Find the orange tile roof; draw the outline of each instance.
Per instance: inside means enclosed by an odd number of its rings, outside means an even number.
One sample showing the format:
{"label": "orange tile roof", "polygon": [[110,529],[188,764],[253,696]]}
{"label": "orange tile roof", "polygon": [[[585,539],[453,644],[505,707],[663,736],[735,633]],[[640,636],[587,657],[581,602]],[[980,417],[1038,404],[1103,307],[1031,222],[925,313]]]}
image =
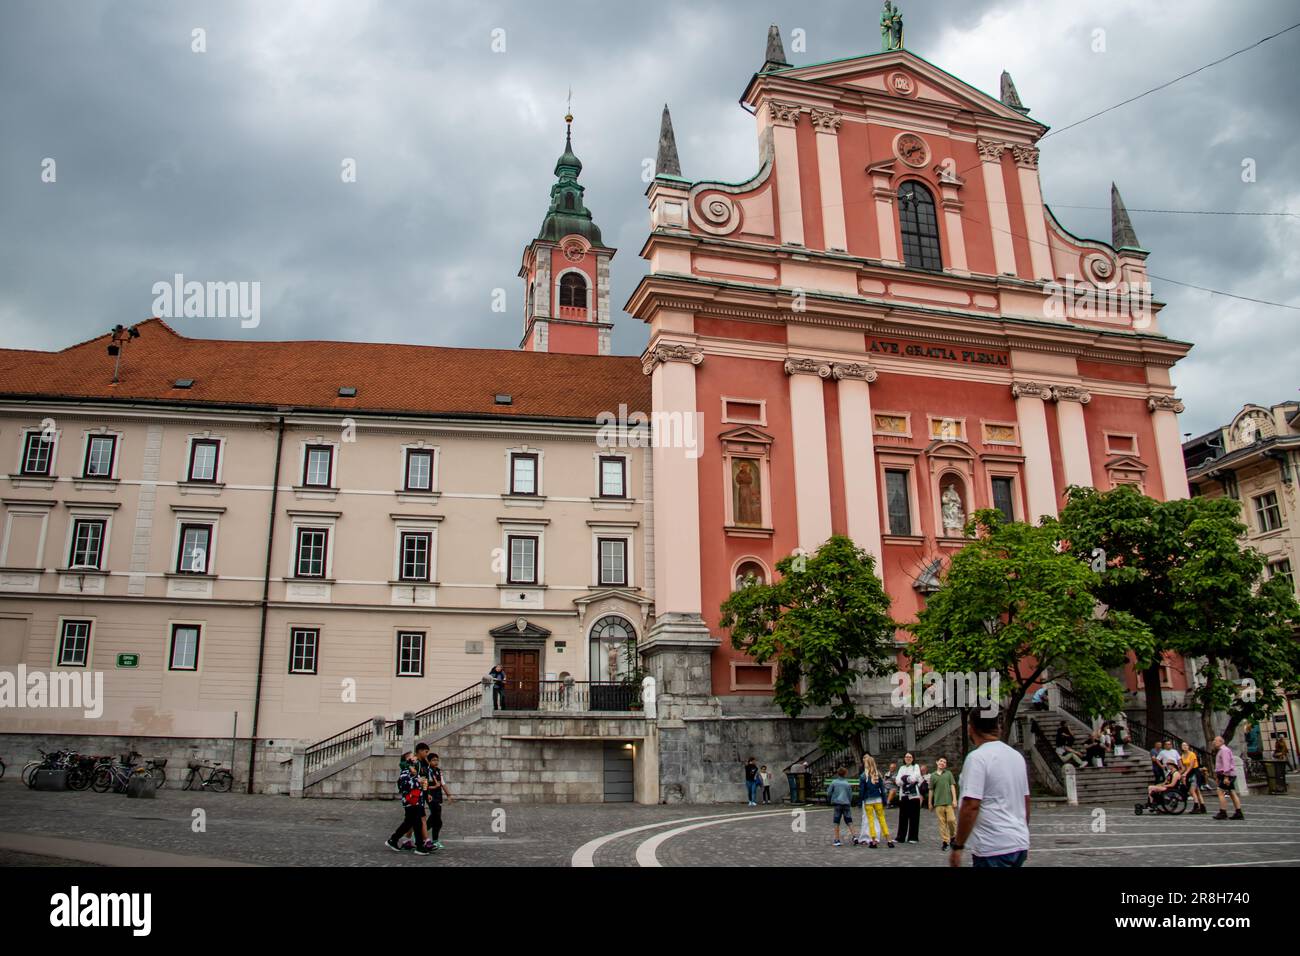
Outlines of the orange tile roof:
{"label": "orange tile roof", "polygon": [[[57,352],[0,349],[0,397],[161,402],[234,406],[367,411],[426,415],[593,420],[602,410],[617,413],[620,404],[649,413],[650,380],[642,374],[639,358],[628,356],[594,356],[502,350],[323,341],[241,341],[186,338],[158,318],[139,323],[140,337],[125,345],[121,382],[112,385],[113,360],[106,354],[108,334]],[[356,398],[340,398],[337,393],[345,385],[357,388]],[[512,405],[495,405],[495,394],[511,394]],[[194,379],[191,389],[174,388],[177,379]]]}

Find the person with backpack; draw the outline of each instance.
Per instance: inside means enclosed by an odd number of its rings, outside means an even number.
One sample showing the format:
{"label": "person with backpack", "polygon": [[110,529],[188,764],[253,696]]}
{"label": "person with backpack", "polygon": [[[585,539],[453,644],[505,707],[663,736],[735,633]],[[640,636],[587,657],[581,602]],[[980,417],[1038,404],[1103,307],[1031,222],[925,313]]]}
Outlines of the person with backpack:
{"label": "person with backpack", "polygon": [[920,811],[922,803],[921,790],[923,775],[910,752],[904,755],[903,764],[897,771],[896,782],[898,786],[899,808],[897,831],[897,842],[902,843],[919,843],[919,829]]}
{"label": "person with backpack", "polygon": [[404,820],[385,842],[385,846],[396,852],[401,852],[400,840],[409,833],[415,838],[414,850],[416,855],[428,855],[430,851],[425,848],[425,838],[423,796],[424,780],[419,774],[419,764],[412,752],[406,752],[401,755],[397,788],[404,811]]}
{"label": "person with backpack", "polygon": [[426,850],[441,850],[445,848],[440,839],[440,834],[442,827],[442,812],[443,802],[452,802],[452,796],[444,781],[439,755],[431,752],[427,744],[419,743],[416,749],[416,754],[423,764],[424,775],[427,780],[425,791],[428,807],[428,817],[426,827],[427,837]]}

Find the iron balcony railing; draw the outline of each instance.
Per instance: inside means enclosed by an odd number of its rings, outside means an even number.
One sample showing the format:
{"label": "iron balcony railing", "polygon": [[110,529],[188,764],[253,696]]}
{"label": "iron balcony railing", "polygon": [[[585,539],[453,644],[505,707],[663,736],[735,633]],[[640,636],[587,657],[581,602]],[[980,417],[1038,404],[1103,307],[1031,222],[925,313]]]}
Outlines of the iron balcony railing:
{"label": "iron balcony railing", "polygon": [[630,712],[642,710],[641,687],[637,684],[618,682],[542,681],[535,687],[506,687],[503,705],[495,709],[505,712],[514,711],[543,712]]}

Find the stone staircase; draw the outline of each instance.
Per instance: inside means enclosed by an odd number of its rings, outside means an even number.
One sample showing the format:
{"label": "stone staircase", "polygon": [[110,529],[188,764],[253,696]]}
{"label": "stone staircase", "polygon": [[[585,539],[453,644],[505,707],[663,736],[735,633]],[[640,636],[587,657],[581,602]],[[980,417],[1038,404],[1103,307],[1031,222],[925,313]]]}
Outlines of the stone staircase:
{"label": "stone staircase", "polygon": [[[1146,787],[1154,780],[1151,770],[1150,758],[1144,749],[1130,744],[1124,756],[1109,755],[1101,768],[1088,765],[1074,769],[1077,798],[1080,805],[1145,802],[1147,797]],[[1083,751],[1092,727],[1065,709],[1033,710],[1027,715],[1040,733],[1030,751],[1033,782],[1054,796],[1065,798],[1065,770],[1055,753],[1054,736],[1060,723],[1065,722],[1076,736],[1076,749]]]}

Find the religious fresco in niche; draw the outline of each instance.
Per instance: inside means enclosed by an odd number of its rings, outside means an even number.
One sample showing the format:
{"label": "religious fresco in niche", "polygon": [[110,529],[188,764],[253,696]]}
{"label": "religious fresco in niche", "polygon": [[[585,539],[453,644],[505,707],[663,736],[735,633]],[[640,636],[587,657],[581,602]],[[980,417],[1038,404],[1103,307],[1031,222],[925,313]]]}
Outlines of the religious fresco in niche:
{"label": "religious fresco in niche", "polygon": [[959,441],[964,440],[964,422],[958,419],[946,418],[930,418],[930,438],[940,440]]}
{"label": "religious fresco in niche", "polygon": [[1009,444],[1018,444],[1015,426],[1007,424],[985,423],[983,427],[983,438],[986,443]]}
{"label": "religious fresco in niche", "polygon": [[763,527],[762,502],[761,471],[758,460],[743,458],[732,458],[733,515],[736,526]]}
{"label": "religious fresco in niche", "polygon": [[908,421],[905,415],[874,414],[874,430],[878,433],[905,436],[909,435]]}

